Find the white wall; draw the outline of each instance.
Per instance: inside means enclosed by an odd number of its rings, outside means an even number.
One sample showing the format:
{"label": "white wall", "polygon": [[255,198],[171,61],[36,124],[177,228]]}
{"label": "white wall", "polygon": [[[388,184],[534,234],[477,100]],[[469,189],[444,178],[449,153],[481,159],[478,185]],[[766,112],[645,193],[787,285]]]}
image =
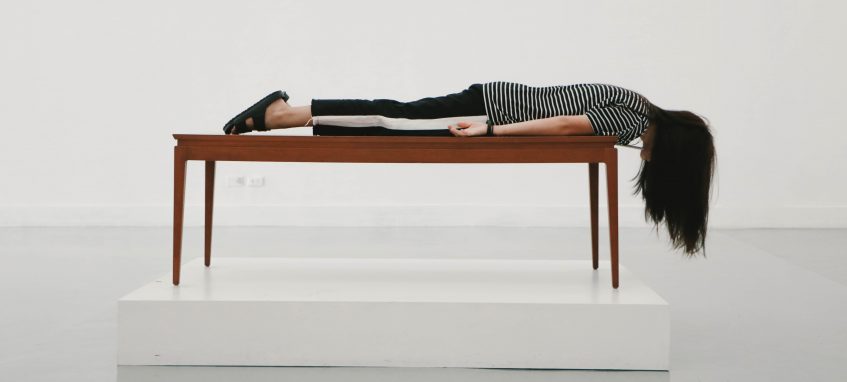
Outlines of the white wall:
{"label": "white wall", "polygon": [[[475,82],[504,80],[536,85],[605,82],[636,89],[662,107],[691,109],[712,121],[718,154],[718,176],[711,223],[713,227],[787,226],[846,227],[847,205],[844,93],[847,84],[843,18],[847,4],[827,1],[480,1],[140,1],[50,0],[0,5],[0,114],[4,123],[0,144],[0,225],[169,225],[172,209],[172,133],[220,133],[222,123],[270,90],[287,89],[295,105],[317,98],[390,98],[409,100],[458,91]],[[585,165],[516,164],[390,165],[223,163],[219,164],[218,224],[587,224],[587,173]],[[637,151],[620,148],[622,225],[643,226],[640,201],[628,194],[639,163]],[[202,202],[202,164],[189,164],[188,202],[195,207]],[[265,188],[225,188],[227,175],[265,175]],[[200,211],[193,207],[186,212],[189,223],[200,223]],[[311,128],[297,128],[279,133],[311,135]]]}

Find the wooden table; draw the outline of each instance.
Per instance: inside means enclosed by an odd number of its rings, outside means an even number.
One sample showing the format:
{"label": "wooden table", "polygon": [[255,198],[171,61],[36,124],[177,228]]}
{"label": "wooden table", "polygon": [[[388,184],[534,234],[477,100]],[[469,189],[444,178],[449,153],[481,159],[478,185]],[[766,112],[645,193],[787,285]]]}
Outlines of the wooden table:
{"label": "wooden table", "polygon": [[174,148],[173,285],[179,285],[180,275],[186,169],[188,160],[205,160],[205,265],[210,266],[215,169],[216,161],[307,162],[381,163],[588,163],[590,199],[591,233],[593,268],[598,270],[598,163],[605,163],[608,203],[612,282],[613,289],[618,287],[618,234],[617,151],[614,145],[618,138],[614,136],[510,136],[486,137],[360,136],[319,136],[217,135],[173,134],[178,143]]}

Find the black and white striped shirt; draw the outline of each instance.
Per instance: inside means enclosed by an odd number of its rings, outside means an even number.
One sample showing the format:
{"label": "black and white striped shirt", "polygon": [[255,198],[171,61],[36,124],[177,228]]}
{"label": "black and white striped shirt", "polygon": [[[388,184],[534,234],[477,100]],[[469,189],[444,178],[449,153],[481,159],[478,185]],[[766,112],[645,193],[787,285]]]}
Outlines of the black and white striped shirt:
{"label": "black and white striped shirt", "polygon": [[535,87],[509,82],[491,82],[482,84],[486,113],[495,125],[513,123],[564,115],[586,115],[590,121],[595,135],[618,135],[618,144],[627,144],[644,132],[648,124],[649,101],[634,91],[611,85],[601,84],[584,84]]}

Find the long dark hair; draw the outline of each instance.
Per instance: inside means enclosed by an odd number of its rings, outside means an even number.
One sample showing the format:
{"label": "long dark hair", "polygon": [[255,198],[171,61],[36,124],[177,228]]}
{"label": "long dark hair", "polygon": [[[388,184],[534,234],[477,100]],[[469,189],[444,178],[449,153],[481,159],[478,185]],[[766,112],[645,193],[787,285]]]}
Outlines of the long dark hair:
{"label": "long dark hair", "polygon": [[689,111],[679,110],[664,110],[652,104],[649,117],[652,122],[649,128],[655,128],[649,161],[643,161],[636,178],[634,195],[640,192],[645,202],[645,220],[653,222],[656,227],[664,220],[674,249],[683,249],[685,254],[692,256],[702,249],[704,257],[712,179],[716,163],[715,150],[709,124],[701,117]]}

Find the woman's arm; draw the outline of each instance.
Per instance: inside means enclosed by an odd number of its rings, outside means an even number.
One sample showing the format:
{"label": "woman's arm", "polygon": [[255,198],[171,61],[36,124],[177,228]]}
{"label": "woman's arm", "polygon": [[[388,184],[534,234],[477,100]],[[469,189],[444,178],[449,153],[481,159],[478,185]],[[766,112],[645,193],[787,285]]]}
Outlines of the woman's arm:
{"label": "woman's arm", "polygon": [[578,116],[559,116],[516,123],[503,125],[494,125],[494,135],[594,135],[588,116],[582,115]]}
{"label": "woman's arm", "polygon": [[[577,116],[559,116],[548,118],[533,120],[510,124],[500,125],[495,125],[493,129],[495,135],[594,135],[588,116],[582,115]],[[457,136],[478,136],[486,134],[487,128],[486,124],[475,122],[460,122],[457,126],[451,125],[448,127],[453,134]]]}

